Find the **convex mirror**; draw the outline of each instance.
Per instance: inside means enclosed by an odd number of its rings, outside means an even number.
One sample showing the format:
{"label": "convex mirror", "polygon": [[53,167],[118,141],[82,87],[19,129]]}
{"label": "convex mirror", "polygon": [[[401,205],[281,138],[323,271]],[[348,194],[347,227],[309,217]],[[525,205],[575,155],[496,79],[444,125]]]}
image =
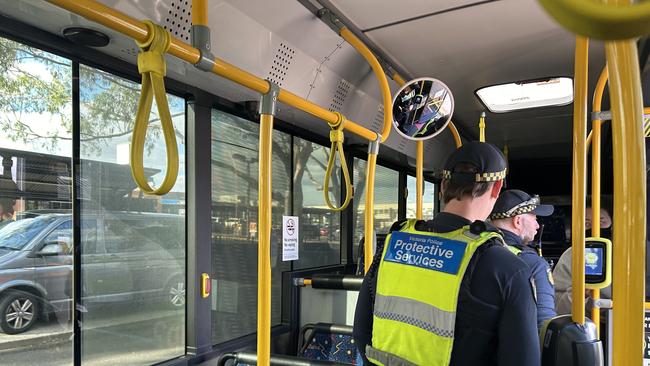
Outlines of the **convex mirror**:
{"label": "convex mirror", "polygon": [[392,106],[393,120],[393,125],[399,134],[410,140],[426,140],[438,135],[448,124],[454,111],[454,101],[450,89],[441,81],[431,78],[418,78],[407,83],[398,90],[394,97]]}

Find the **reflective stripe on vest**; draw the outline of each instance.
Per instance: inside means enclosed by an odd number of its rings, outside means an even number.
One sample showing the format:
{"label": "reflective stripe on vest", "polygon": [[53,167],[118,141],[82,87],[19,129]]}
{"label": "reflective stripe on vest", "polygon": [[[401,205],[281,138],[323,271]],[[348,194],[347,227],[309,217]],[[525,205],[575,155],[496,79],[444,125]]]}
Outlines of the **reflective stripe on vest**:
{"label": "reflective stripe on vest", "polygon": [[412,325],[437,335],[444,337],[454,337],[454,332],[455,314],[452,312],[445,311],[428,304],[411,299],[393,296],[385,296],[380,294],[376,294],[374,306],[374,316],[384,319],[393,320]]}
{"label": "reflective stripe on vest", "polygon": [[372,339],[372,351],[365,355],[374,363],[381,365],[449,365],[453,344],[457,303],[461,283],[470,260],[478,247],[492,238],[501,238],[500,234],[493,232],[485,232],[478,235],[472,234],[467,226],[448,233],[436,233],[419,231],[415,229],[416,220],[408,220],[399,232],[389,234],[385,243],[377,275],[377,289],[374,302]]}
{"label": "reflective stripe on vest", "polygon": [[367,344],[366,349],[366,357],[371,360],[375,363],[382,366],[417,366],[410,362],[392,354],[378,350]]}

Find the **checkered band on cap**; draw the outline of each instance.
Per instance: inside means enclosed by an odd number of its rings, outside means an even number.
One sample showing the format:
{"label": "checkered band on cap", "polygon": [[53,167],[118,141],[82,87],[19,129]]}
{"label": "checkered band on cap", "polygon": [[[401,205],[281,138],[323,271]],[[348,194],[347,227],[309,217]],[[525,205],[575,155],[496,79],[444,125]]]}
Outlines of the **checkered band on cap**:
{"label": "checkered band on cap", "polygon": [[[506,177],[506,169],[499,172],[476,173],[474,181],[477,182],[494,182],[502,180]],[[451,180],[454,172],[447,170],[443,170],[443,179]]]}
{"label": "checkered band on cap", "polygon": [[517,216],[518,215],[529,213],[533,211],[537,208],[540,203],[540,198],[536,195],[530,199],[519,204],[504,212],[496,212],[491,214],[489,218],[492,219],[503,219]]}
{"label": "checkered band on cap", "polygon": [[520,207],[513,211],[509,211],[505,213],[495,213],[490,215],[490,219],[502,219],[512,217],[519,215],[528,213],[533,211],[537,206],[538,205],[528,205],[526,206]]}

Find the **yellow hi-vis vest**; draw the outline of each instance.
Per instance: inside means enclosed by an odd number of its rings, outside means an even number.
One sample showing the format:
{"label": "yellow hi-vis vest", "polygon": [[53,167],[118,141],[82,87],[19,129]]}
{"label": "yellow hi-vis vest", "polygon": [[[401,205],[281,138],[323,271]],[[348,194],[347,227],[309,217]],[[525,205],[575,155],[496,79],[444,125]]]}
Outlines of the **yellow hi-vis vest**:
{"label": "yellow hi-vis vest", "polygon": [[441,366],[449,364],[453,345],[457,304],[461,283],[470,260],[478,247],[492,238],[498,238],[502,241],[501,236],[494,232],[484,232],[479,235],[471,233],[468,226],[446,233],[436,233],[415,230],[416,220],[408,220],[400,231],[396,231],[387,236],[378,270],[373,315],[372,346],[366,346],[366,357],[376,365],[391,366],[422,365]]}

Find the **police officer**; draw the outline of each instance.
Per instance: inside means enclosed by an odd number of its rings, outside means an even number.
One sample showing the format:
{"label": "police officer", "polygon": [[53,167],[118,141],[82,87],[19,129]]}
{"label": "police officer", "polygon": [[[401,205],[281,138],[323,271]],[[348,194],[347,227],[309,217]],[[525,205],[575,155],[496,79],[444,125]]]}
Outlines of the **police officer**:
{"label": "police officer", "polygon": [[496,228],[484,222],[488,217],[499,195],[506,172],[505,159],[498,149],[488,143],[472,142],[464,145],[450,155],[444,166],[441,190],[445,208],[431,221],[403,220],[394,224],[384,244],[380,244],[360,291],[355,314],[354,337],[366,364],[393,365],[463,365],[538,366],[540,361],[534,294],[527,265],[508,250]]}
{"label": "police officer", "polygon": [[538,327],[541,328],[545,320],[556,316],[555,307],[555,293],[553,278],[549,264],[532,248],[528,244],[532,242],[539,228],[536,216],[550,216],[554,210],[553,205],[542,205],[538,196],[532,196],[520,190],[509,190],[501,193],[490,216],[491,223],[501,230],[504,239],[513,253],[517,254],[530,268],[536,286],[537,314]]}

